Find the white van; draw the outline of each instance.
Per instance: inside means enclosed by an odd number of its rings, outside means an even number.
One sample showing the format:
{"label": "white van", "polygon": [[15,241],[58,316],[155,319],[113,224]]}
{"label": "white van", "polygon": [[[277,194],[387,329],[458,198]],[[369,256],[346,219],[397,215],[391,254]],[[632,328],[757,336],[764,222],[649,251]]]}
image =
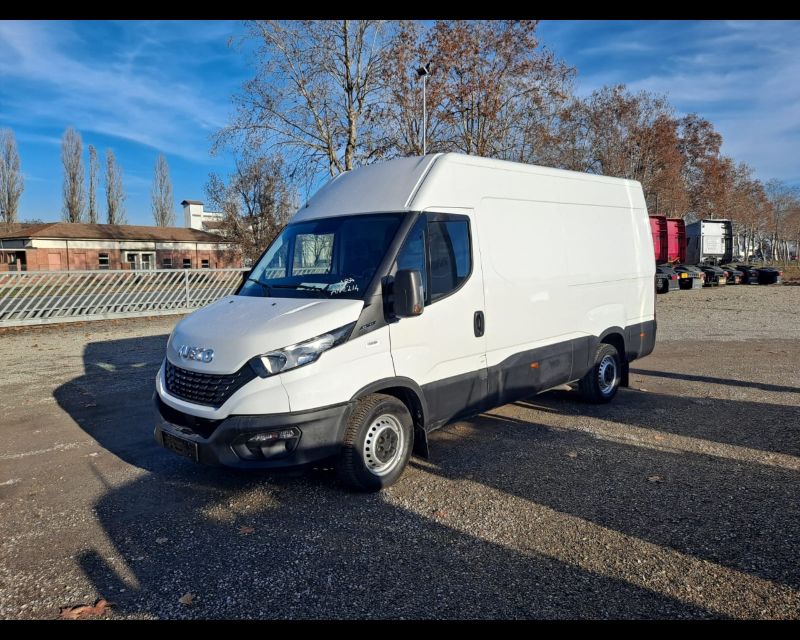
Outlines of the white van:
{"label": "white van", "polygon": [[203,463],[279,469],[333,458],[343,481],[361,490],[378,490],[397,481],[413,450],[427,456],[427,433],[447,423],[567,383],[576,383],[582,396],[592,402],[608,402],[627,381],[628,362],[651,353],[655,340],[654,253],[643,192],[638,182],[456,154],[441,154],[393,160],[344,173],[323,187],[298,212],[260,258],[239,290],[179,321],[169,339],[166,358],[156,378],[156,439],[161,445]]}

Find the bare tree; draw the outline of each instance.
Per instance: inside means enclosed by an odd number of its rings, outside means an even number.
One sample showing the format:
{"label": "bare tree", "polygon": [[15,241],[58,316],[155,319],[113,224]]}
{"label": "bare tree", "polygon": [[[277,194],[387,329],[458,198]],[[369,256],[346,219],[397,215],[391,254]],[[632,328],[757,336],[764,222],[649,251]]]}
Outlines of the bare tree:
{"label": "bare tree", "polygon": [[690,114],[680,119],[678,128],[681,152],[684,157],[684,166],[682,174],[689,200],[690,217],[701,218],[706,215],[705,211],[708,206],[709,181],[714,182],[720,178],[716,174],[721,170],[720,151],[722,143],[722,137],[715,129],[711,122],[695,114]]}
{"label": "bare tree", "polygon": [[107,212],[107,224],[126,224],[124,205],[125,196],[122,179],[122,171],[120,166],[116,163],[115,156],[109,148],[106,152],[106,190]]}
{"label": "bare tree", "polygon": [[97,188],[99,181],[99,164],[96,149],[92,144],[88,144],[89,164],[89,178],[88,201],[88,222],[91,224],[97,224],[99,218],[96,197]]}
{"label": "bare tree", "polygon": [[[440,74],[430,30],[424,29],[419,21],[407,20],[399,23],[392,36],[390,43],[383,51],[382,70],[380,76],[381,106],[370,113],[370,118],[376,125],[376,157],[397,155],[404,156],[421,155],[423,148],[423,107],[422,84],[416,70],[431,61],[430,69],[438,78]],[[427,113],[427,142],[431,152],[442,151],[445,125],[441,117],[442,83],[434,81],[434,75],[428,77],[426,93]]]}
{"label": "bare tree", "polygon": [[531,20],[500,20],[472,21],[437,21],[431,33],[434,62],[440,70],[431,77],[431,87],[440,85],[441,96],[438,115],[448,124],[447,147],[452,150],[489,157],[526,161],[538,159],[547,140],[545,133],[552,122],[559,104],[569,96],[574,69],[555,59],[552,53],[541,48],[535,33],[538,22]]}
{"label": "bare tree", "polygon": [[2,129],[0,133],[0,221],[8,223],[15,223],[18,217],[19,201],[24,188],[24,184],[18,152],[14,134],[10,129]]}
{"label": "bare tree", "polygon": [[786,219],[794,212],[800,209],[800,188],[778,180],[774,179],[767,182],[765,186],[766,195],[770,204],[771,224],[770,244],[772,249],[772,259],[788,261],[789,257],[789,250],[786,224]]}
{"label": "bare tree", "polygon": [[678,135],[678,122],[670,116],[660,115],[652,125],[652,148],[647,160],[649,166],[647,170],[642,172],[642,184],[646,191],[645,196],[649,198],[648,206],[653,206],[653,212],[674,217],[683,217],[689,211],[689,196],[682,177],[684,159],[680,149],[680,141]]}
{"label": "bare tree", "polygon": [[[717,199],[722,204],[717,206],[718,212],[733,221],[735,252],[738,255],[748,256],[755,252],[756,246],[760,246],[767,228],[769,205],[762,183],[753,176],[754,172],[751,166],[744,163],[734,164],[731,159],[722,157],[718,163],[727,168],[723,175],[725,179],[717,186]],[[718,171],[713,170],[717,163],[711,161],[708,182],[712,182]]]}
{"label": "bare tree", "polygon": [[84,172],[82,155],[83,149],[81,136],[76,130],[70,127],[65,132],[62,138],[61,154],[64,171],[63,194],[63,217],[68,222],[81,222],[83,218],[85,205]]}
{"label": "bare tree", "polygon": [[283,162],[280,158],[265,158],[260,156],[248,155],[237,159],[234,172],[229,176],[227,185],[217,174],[210,174],[206,189],[210,204],[224,213],[222,228],[223,235],[237,244],[246,264],[253,263],[284,226],[296,208],[295,194],[287,184]]}
{"label": "bare tree", "polygon": [[173,191],[167,161],[163,154],[159,154],[156,161],[154,179],[151,193],[152,209],[154,220],[156,225],[162,227],[174,226],[175,222]]}
{"label": "bare tree", "polygon": [[385,25],[379,21],[361,20],[322,21],[249,21],[243,40],[257,42],[256,76],[244,85],[242,93],[234,97],[238,112],[233,122],[218,135],[215,148],[233,141],[252,150],[264,149],[269,154],[280,148],[291,161],[293,173],[300,171],[312,176],[321,169],[333,176],[371,159],[373,135],[366,129],[371,121],[370,112],[376,106],[385,36]]}

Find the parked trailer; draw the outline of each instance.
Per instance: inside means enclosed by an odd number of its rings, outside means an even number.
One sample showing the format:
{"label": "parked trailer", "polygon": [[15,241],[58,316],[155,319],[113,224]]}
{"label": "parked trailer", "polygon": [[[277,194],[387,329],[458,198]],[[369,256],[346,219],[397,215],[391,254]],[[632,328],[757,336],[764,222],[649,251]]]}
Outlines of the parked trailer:
{"label": "parked trailer", "polygon": [[666,218],[667,257],[667,261],[671,263],[685,263],[687,259],[686,234],[686,226],[683,218]]}
{"label": "parked trailer", "polygon": [[703,219],[686,226],[687,250],[687,262],[699,265],[718,265],[730,263],[733,258],[733,239],[732,224],[731,220],[709,219]]}
{"label": "parked trailer", "polygon": [[743,277],[742,282],[748,284],[782,284],[783,272],[774,267],[766,266],[757,266],[744,264],[737,264],[735,267],[743,273]]}
{"label": "parked trailer", "polygon": [[667,218],[659,215],[650,215],[649,218],[653,243],[656,265],[669,263],[668,252]]}
{"label": "parked trailer", "polygon": [[652,215],[649,219],[654,250],[656,269],[655,279],[656,293],[665,293],[678,288],[678,281],[680,277],[668,263],[667,256],[667,231],[666,218],[662,216]]}
{"label": "parked trailer", "polygon": [[[679,269],[686,261],[685,222],[680,218],[668,218],[662,215],[653,214],[649,216],[657,269],[656,276],[657,293],[665,293],[676,288],[685,289],[702,288],[704,281],[704,276],[701,270],[687,268]],[[670,278],[668,274],[674,274],[674,278]]]}
{"label": "parked trailer", "polygon": [[670,291],[679,289],[679,282],[682,276],[671,266],[666,264],[656,265],[656,273],[655,277],[656,283],[656,293],[666,293]]}

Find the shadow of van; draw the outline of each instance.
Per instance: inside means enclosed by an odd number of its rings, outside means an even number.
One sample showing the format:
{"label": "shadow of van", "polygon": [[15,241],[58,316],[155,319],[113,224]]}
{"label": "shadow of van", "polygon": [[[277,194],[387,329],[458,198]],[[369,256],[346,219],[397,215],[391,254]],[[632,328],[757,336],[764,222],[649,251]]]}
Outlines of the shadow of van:
{"label": "shadow of van", "polygon": [[[448,524],[430,493],[431,475],[410,469],[398,487],[382,494],[362,495],[344,491],[329,472],[313,473],[298,478],[199,466],[164,450],[153,441],[151,407],[153,380],[164,353],[166,336],[88,343],[84,353],[86,374],[57,388],[55,398],[86,433],[123,462],[149,472],[120,487],[106,481],[107,490],[93,508],[114,551],[110,557],[105,542],[84,552],[76,559],[98,594],[118,603],[118,615],[134,617],[189,618],[647,618],[719,617],[718,613],[595,571],[588,571],[556,556],[509,548]],[[442,443],[441,457],[450,461],[441,473],[448,476],[476,459],[470,445]],[[483,465],[475,480],[503,489],[491,463]],[[185,606],[177,600],[186,593],[196,594],[195,605]],[[523,445],[533,456],[537,444],[534,438]],[[100,470],[89,458],[90,469],[99,476]]]}

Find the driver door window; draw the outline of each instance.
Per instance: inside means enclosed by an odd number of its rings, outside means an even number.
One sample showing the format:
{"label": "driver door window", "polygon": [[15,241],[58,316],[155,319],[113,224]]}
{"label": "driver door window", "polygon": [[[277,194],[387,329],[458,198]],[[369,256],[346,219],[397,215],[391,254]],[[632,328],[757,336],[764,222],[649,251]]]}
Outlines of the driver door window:
{"label": "driver door window", "polygon": [[397,271],[403,269],[420,271],[422,278],[425,304],[429,303],[427,278],[426,237],[427,220],[423,215],[417,222],[409,234],[402,249],[399,253],[396,261],[397,265]]}
{"label": "driver door window", "polygon": [[447,295],[461,286],[471,272],[471,247],[468,220],[459,218],[430,220],[427,216],[422,216],[409,234],[397,258],[397,270],[404,269],[420,270],[422,277],[426,305]]}

